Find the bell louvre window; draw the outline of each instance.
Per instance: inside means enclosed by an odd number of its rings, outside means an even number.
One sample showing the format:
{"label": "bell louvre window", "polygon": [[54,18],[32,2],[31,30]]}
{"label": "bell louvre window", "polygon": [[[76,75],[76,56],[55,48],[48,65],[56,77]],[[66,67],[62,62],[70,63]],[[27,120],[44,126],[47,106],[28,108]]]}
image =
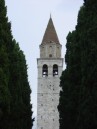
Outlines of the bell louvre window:
{"label": "bell louvre window", "polygon": [[44,63],[42,70],[42,76],[44,77],[48,76],[48,66],[45,64]]}
{"label": "bell louvre window", "polygon": [[58,65],[54,64],[56,65],[53,65],[53,76],[59,75],[58,74]]}

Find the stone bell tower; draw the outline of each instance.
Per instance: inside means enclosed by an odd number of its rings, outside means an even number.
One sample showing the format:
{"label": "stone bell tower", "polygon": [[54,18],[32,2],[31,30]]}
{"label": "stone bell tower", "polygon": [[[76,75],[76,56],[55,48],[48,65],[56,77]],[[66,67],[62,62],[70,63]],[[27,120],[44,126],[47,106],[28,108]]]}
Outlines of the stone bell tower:
{"label": "stone bell tower", "polygon": [[52,18],[50,17],[45,33],[41,44],[40,45],[40,58],[37,59],[38,75],[38,83],[37,100],[37,129],[59,129],[59,115],[57,107],[59,103],[59,97],[60,87],[59,87],[61,72],[62,74],[63,62],[63,58],[61,58],[61,50],[62,46],[59,41],[55,28],[53,24]]}

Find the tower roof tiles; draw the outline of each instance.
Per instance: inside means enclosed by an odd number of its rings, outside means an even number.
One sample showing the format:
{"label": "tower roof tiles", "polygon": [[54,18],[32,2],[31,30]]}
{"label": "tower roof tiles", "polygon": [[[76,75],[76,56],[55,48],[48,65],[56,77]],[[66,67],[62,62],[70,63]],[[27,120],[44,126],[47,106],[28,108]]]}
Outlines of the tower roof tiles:
{"label": "tower roof tiles", "polygon": [[43,44],[55,42],[56,44],[60,44],[59,41],[55,28],[51,17],[50,17],[46,30],[44,34],[43,39],[41,44]]}

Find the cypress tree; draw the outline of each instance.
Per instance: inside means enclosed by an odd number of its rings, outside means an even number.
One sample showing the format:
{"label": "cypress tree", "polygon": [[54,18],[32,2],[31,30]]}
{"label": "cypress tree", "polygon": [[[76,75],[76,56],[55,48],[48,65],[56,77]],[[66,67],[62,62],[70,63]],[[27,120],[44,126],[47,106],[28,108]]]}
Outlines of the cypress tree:
{"label": "cypress tree", "polygon": [[23,53],[20,49],[18,44],[13,38],[11,31],[11,25],[9,21],[8,23],[8,19],[6,15],[7,14],[7,10],[5,6],[5,2],[4,0],[0,0],[0,128],[7,129],[31,129],[33,124],[33,121],[31,117],[32,116],[32,112],[31,110],[32,106],[30,103],[30,98],[31,90],[29,85],[27,71],[27,67],[25,57]]}
{"label": "cypress tree", "polygon": [[[14,57],[11,62],[14,62],[12,63],[11,72],[12,76],[11,81],[12,81],[11,85],[12,84],[11,92],[12,96],[13,94],[12,99],[13,97],[11,105],[12,109],[12,112],[11,121],[13,121],[12,126],[11,124],[11,128],[13,125],[13,128],[17,128],[30,129],[32,127],[33,121],[31,118],[32,114],[31,107],[32,109],[32,105],[28,102],[30,102],[30,98],[31,90],[28,82],[27,67],[25,57],[23,53],[20,49],[18,44],[17,44],[15,40],[14,39],[15,48],[14,53],[13,51],[11,56]],[[13,84],[14,82],[14,86]]]}
{"label": "cypress tree", "polygon": [[65,58],[66,64],[67,65],[65,70],[62,75],[61,78],[60,86],[62,87],[62,91],[60,93],[60,102],[58,108],[60,115],[60,129],[66,128],[73,129],[96,129],[97,127],[97,121],[96,123],[97,117],[97,83],[96,79],[97,75],[97,28],[97,1],[95,0],[84,0],[84,3],[79,12],[78,16],[78,20],[76,28],[73,32],[68,34],[66,47],[67,49]]}
{"label": "cypress tree", "polygon": [[8,23],[6,24],[7,21],[6,12],[5,2],[2,0],[0,0],[0,128],[4,128],[2,127],[6,124],[5,115],[7,119],[8,114],[9,116],[10,110],[10,91],[8,86],[9,84],[9,75],[10,77],[9,70],[9,56],[7,47],[7,43],[9,43],[11,38],[8,38],[12,36],[9,36],[8,31],[10,31],[10,23]]}

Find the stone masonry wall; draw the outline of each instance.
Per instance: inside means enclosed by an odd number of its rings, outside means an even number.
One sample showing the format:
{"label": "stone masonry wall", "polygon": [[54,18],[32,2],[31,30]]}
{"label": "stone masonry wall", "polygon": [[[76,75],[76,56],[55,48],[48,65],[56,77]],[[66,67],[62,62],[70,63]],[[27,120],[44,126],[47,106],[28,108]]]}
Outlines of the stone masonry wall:
{"label": "stone masonry wall", "polygon": [[[59,85],[60,81],[59,77],[61,76],[63,64],[63,59],[61,58],[57,59],[39,59],[37,60],[38,68],[38,85],[37,102],[37,129],[59,129],[59,115],[57,107],[59,103],[59,95],[60,89]],[[43,77],[42,74],[42,66],[45,64],[47,64],[48,68],[48,75],[47,77]],[[53,69],[53,65],[56,64],[58,65],[58,75],[57,75],[53,77],[52,71]]]}

